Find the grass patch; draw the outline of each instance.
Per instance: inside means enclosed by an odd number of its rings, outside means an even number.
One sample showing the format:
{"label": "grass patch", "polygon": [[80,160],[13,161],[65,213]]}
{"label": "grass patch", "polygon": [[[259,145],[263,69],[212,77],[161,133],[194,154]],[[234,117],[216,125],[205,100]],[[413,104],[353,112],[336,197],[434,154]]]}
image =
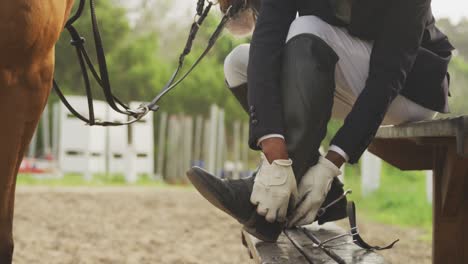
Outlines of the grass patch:
{"label": "grass patch", "polygon": [[353,192],[349,199],[355,201],[360,214],[372,220],[386,224],[410,227],[419,227],[424,229],[430,231],[432,227],[432,205],[427,201],[425,187],[426,181],[425,172],[403,172],[383,162],[380,189],[369,195],[364,197],[361,190],[360,171],[359,166],[348,166],[346,170],[345,179],[345,188],[351,188]]}
{"label": "grass patch", "polygon": [[42,179],[34,176],[30,174],[19,174],[17,180],[17,185],[34,186],[55,186],[59,187],[61,186],[65,187],[86,186],[92,187],[117,186],[146,186],[165,187],[169,186],[162,181],[157,181],[153,179],[147,175],[140,176],[136,182],[132,184],[126,183],[124,175],[120,174],[94,174],[91,181],[85,180],[82,174],[66,174],[61,178],[46,178]]}

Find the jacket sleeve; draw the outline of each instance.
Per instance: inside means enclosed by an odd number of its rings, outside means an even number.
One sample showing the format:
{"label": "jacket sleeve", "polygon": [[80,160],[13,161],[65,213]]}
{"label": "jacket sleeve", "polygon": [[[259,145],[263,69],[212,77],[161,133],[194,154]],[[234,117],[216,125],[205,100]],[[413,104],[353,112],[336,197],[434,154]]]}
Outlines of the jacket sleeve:
{"label": "jacket sleeve", "polygon": [[295,0],[263,0],[261,9],[253,35],[250,50],[248,70],[248,95],[250,119],[250,129],[249,146],[255,150],[259,150],[257,143],[258,139],[268,134],[279,134],[284,135],[284,127],[282,115],[282,104],[279,78],[281,66],[281,56],[290,25],[296,16],[297,10]]}
{"label": "jacket sleeve", "polygon": [[[350,157],[350,163],[356,163],[373,139],[390,105],[405,85],[406,79],[414,64],[418,50],[421,44],[425,27],[430,14],[430,0],[394,0],[386,13],[380,31],[375,39],[370,61],[370,70],[366,85],[343,124],[333,139],[331,143],[343,149]],[[352,26],[350,30],[353,35]]]}

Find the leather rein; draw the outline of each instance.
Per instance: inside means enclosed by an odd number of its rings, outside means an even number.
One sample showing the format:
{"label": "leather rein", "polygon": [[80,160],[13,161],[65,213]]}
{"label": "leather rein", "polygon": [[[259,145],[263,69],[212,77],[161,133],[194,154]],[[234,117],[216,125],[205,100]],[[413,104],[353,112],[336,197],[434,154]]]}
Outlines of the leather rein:
{"label": "leather rein", "polygon": [[[181,71],[184,65],[185,58],[191,51],[193,43],[201,26],[205,20],[213,6],[217,4],[208,0],[198,0],[196,10],[196,14],[193,22],[184,48],[179,57],[178,66],[160,92],[148,103],[141,104],[137,109],[132,109],[115,96],[112,91],[103,44],[98,24],[95,7],[95,0],[89,0],[93,35],[97,59],[97,69],[93,64],[84,46],[85,40],[79,33],[73,24],[81,17],[85,7],[86,0],[80,0],[76,13],[68,20],[65,26],[71,37],[71,44],[75,49],[81,70],[86,92],[89,112],[89,116],[86,117],[78,112],[68,101],[59,87],[56,80],[53,81],[53,87],[58,96],[67,109],[76,117],[91,126],[115,126],[128,125],[139,121],[151,111],[156,111],[159,109],[158,102],[169,92],[182,82],[195,68],[209,52],[215,44],[222,32],[226,24],[231,18],[244,9],[248,8],[247,1],[237,1],[227,9],[221,20],[209,39],[206,48],[186,72],[182,74]],[[102,89],[106,100],[110,107],[115,111],[129,117],[129,121],[125,122],[115,122],[98,120],[95,117],[90,78],[90,73]]]}

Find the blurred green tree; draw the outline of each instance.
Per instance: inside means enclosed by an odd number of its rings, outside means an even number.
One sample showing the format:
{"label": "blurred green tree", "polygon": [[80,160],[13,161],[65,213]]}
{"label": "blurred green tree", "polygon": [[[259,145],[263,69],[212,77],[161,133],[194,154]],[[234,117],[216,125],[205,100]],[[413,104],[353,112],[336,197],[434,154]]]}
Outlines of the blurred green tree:
{"label": "blurred green tree", "polygon": [[451,96],[449,100],[451,111],[450,115],[457,115],[468,114],[468,106],[465,101],[468,95],[468,19],[465,18],[456,24],[454,24],[448,19],[440,19],[437,23],[438,27],[447,35],[456,49],[451,63],[449,69],[451,76],[451,86],[450,88]]}
{"label": "blurred green tree", "polygon": [[450,109],[451,113],[449,114],[453,116],[462,115],[468,115],[468,105],[466,102],[466,98],[468,98],[468,63],[460,56],[455,56],[452,60],[450,66],[449,71],[451,75],[451,84],[450,88],[451,96],[449,99]]}
{"label": "blurred green tree", "polygon": [[466,60],[468,60],[468,19],[466,18],[462,19],[461,21],[454,25],[449,19],[445,18],[437,21],[437,26],[447,35],[454,46],[456,47],[458,55],[462,56]]}
{"label": "blurred green tree", "polygon": [[[111,0],[96,1],[96,10],[106,53],[111,83],[114,93],[124,101],[136,100],[141,101],[151,100],[167,81],[177,65],[178,55],[182,50],[189,28],[187,23],[182,27],[163,21],[160,16],[151,15],[153,11],[157,14],[169,8],[167,4],[160,4],[143,9],[140,18],[135,20],[132,26],[127,15],[126,9],[116,4]],[[226,34],[221,37],[216,45],[208,55],[186,80],[160,101],[164,111],[171,113],[184,113],[192,115],[202,114],[207,116],[211,104],[217,104],[225,109],[227,122],[242,118],[246,116],[225,87],[222,62],[231,49],[243,41],[235,39]],[[78,62],[73,47],[69,45],[70,37],[65,31],[56,46],[56,78],[67,94],[84,94],[84,86]],[[205,47],[220,18],[219,13],[215,12],[208,17],[200,31],[198,39],[194,44],[192,53],[187,57],[184,70],[188,69]],[[83,16],[75,25],[87,41],[86,46],[92,58],[95,57],[93,38],[89,10],[85,10]],[[103,95],[95,82],[93,82],[96,99],[102,99]],[[166,28],[151,26],[159,24],[155,20],[162,24],[172,25]],[[152,10],[161,6],[161,10]],[[169,58],[167,54],[173,54]]]}
{"label": "blurred green tree", "polygon": [[[164,78],[167,73],[166,64],[157,59],[157,36],[153,34],[148,34],[140,36],[133,34],[124,8],[113,5],[111,0],[96,1],[96,10],[108,64],[111,84],[115,94],[125,100],[144,100],[152,87],[156,86],[158,80]],[[70,37],[65,30],[56,46],[56,71],[55,75],[59,83],[66,93],[77,94],[84,94],[84,84],[82,80],[82,75],[74,49],[70,44]],[[76,27],[86,40],[85,45],[95,63],[95,51],[89,9],[85,9],[83,16],[76,22]],[[104,97],[93,81],[94,92],[98,99]]]}

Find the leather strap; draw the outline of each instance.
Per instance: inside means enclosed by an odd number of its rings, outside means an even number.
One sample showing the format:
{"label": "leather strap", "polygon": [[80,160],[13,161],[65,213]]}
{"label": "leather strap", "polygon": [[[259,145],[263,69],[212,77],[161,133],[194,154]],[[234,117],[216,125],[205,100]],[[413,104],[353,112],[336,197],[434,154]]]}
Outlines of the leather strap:
{"label": "leather strap", "polygon": [[395,241],[388,245],[383,247],[377,246],[372,246],[365,242],[360,235],[358,230],[356,218],[356,209],[355,204],[353,201],[349,201],[347,205],[347,210],[349,221],[351,227],[351,231],[353,242],[358,246],[364,249],[371,250],[384,250],[393,248],[393,247],[399,240],[400,239],[395,240]]}

